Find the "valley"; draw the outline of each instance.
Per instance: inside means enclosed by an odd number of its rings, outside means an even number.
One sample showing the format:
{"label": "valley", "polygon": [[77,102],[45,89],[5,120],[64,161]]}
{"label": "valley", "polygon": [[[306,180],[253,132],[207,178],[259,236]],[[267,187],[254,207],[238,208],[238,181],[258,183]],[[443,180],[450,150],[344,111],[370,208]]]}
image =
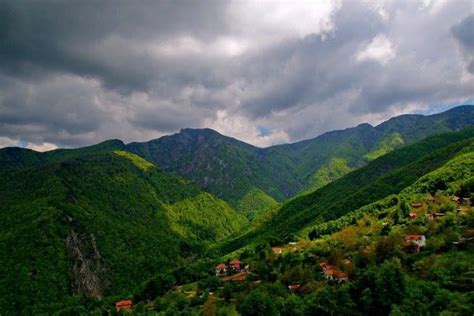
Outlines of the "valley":
{"label": "valley", "polygon": [[[321,314],[391,314],[410,314],[417,296],[423,297],[422,309],[428,314],[436,310],[463,314],[472,308],[472,231],[474,227],[471,199],[474,188],[474,112],[472,106],[463,106],[432,116],[401,116],[374,127],[367,124],[341,131],[334,131],[300,143],[258,148],[209,130],[188,130],[145,143],[125,144],[118,139],[76,149],[60,149],[42,153],[22,148],[0,148],[0,224],[2,228],[0,235],[0,309],[8,314],[73,314],[115,312],[115,303],[138,314],[147,312],[168,315],[261,314],[304,315],[316,310]],[[423,237],[423,246],[418,248],[407,236]],[[438,301],[439,296],[450,296],[449,303]]]}

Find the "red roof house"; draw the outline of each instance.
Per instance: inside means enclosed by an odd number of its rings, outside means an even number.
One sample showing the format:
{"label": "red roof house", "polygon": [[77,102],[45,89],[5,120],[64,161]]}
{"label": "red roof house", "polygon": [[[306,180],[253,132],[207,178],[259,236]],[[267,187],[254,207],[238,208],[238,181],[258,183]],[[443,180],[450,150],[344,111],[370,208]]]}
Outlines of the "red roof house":
{"label": "red roof house", "polygon": [[406,251],[417,253],[420,251],[420,248],[425,246],[426,244],[426,239],[424,235],[406,235],[404,241],[404,247]]}
{"label": "red roof house", "polygon": [[237,259],[232,260],[229,264],[229,266],[235,270],[241,270],[241,262]]}
{"label": "red roof house", "polygon": [[122,310],[126,310],[130,311],[132,308],[132,300],[122,300],[115,303],[116,311],[118,312]]}
{"label": "red roof house", "polygon": [[221,263],[219,264],[215,267],[216,275],[221,275],[226,273],[228,268],[224,263]]}
{"label": "red roof house", "polygon": [[278,247],[272,247],[272,252],[275,254],[281,254],[282,252],[282,248]]}

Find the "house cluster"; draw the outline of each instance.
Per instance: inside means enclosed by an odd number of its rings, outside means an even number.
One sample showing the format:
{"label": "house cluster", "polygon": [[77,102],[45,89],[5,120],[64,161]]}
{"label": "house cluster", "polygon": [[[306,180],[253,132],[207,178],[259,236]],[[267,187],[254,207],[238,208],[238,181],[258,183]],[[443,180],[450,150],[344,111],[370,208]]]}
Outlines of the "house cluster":
{"label": "house cluster", "polygon": [[443,213],[438,212],[434,212],[432,213],[426,213],[425,216],[426,218],[431,220],[435,220],[439,218],[443,217],[446,215]]}
{"label": "house cluster", "polygon": [[456,196],[455,195],[452,199],[452,201],[459,205],[471,205],[471,198],[467,197],[463,198]]}
{"label": "house cluster", "polygon": [[232,270],[233,271],[240,272],[244,270],[246,271],[250,268],[249,267],[248,265],[244,267],[243,266],[241,262],[237,259],[232,259],[234,260],[230,261],[228,265],[227,265],[223,263],[218,264],[215,268],[216,276],[219,276],[226,275],[228,271]]}
{"label": "house cluster", "polygon": [[320,263],[320,267],[322,268],[322,273],[326,280],[332,280],[336,281],[340,283],[348,281],[348,275],[347,273],[340,270],[337,266],[331,265],[328,262],[324,261]]}
{"label": "house cluster", "polygon": [[412,253],[419,253],[420,249],[426,245],[426,239],[424,235],[406,235],[404,239],[404,247],[405,251]]}

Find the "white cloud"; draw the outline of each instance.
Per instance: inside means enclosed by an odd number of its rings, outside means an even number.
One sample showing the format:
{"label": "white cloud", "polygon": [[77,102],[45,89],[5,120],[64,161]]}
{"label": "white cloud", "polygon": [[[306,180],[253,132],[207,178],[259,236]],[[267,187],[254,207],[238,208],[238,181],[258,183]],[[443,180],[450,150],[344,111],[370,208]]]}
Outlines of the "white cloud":
{"label": "white cloud", "polygon": [[334,29],[333,15],[341,6],[341,2],[328,0],[312,1],[308,0],[292,1],[276,0],[278,1],[233,1],[228,10],[228,14],[234,31],[239,34],[255,41],[260,45],[264,42],[279,40],[286,37],[303,37],[309,34],[322,34],[330,32]]}
{"label": "white cloud", "polygon": [[246,118],[242,116],[234,114],[231,114],[224,110],[218,110],[216,120],[208,121],[206,125],[225,135],[230,136],[249,143],[259,147],[267,147],[276,144],[286,143],[290,141],[289,135],[284,130],[271,130],[263,136],[256,126],[255,122],[250,121]]}
{"label": "white cloud", "polygon": [[6,137],[0,137],[0,148],[9,147],[17,146],[19,145],[18,141],[16,141],[10,138]]}
{"label": "white cloud", "polygon": [[394,46],[390,40],[383,34],[379,34],[371,40],[370,43],[366,44],[362,49],[358,51],[356,57],[358,61],[362,61],[373,60],[378,62],[383,65],[385,65],[390,61],[395,58],[396,54]]}
{"label": "white cloud", "polygon": [[41,143],[37,144],[29,143],[26,147],[35,151],[42,152],[53,150],[58,148],[55,144],[49,143]]}

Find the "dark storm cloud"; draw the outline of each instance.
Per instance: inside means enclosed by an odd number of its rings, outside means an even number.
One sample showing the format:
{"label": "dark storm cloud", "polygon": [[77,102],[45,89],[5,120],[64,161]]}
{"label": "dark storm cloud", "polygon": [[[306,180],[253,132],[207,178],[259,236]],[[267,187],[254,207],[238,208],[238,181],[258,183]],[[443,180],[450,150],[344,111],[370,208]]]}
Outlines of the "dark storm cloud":
{"label": "dark storm cloud", "polygon": [[[320,35],[309,35],[297,41],[281,43],[279,48],[272,47],[271,50],[255,57],[257,60],[251,62],[260,66],[257,71],[244,75],[257,89],[261,88],[260,82],[265,81],[264,92],[246,100],[244,105],[246,110],[258,117],[267,115],[271,112],[293,107],[313,105],[316,100],[322,102],[329,99],[336,94],[351,88],[358,83],[359,79],[376,70],[372,65],[358,66],[353,56],[361,42],[372,38],[384,28],[379,15],[369,10],[363,10],[358,6],[350,3],[343,6],[335,18],[337,29],[325,39]],[[280,51],[286,51],[286,54],[278,54],[273,58],[273,50]],[[273,80],[262,80],[261,76],[273,78]]]}
{"label": "dark storm cloud", "polygon": [[[63,146],[85,145],[109,138],[121,138],[126,141],[151,139],[187,127],[210,127],[258,145],[264,145],[310,137],[331,129],[342,128],[368,121],[374,123],[400,113],[424,110],[432,104],[450,104],[474,97],[473,10],[471,1],[410,1],[388,2],[352,1],[285,2],[219,1],[10,1],[0,0],[0,144],[23,143],[36,144],[51,143]],[[268,132],[261,136],[262,128]]]}
{"label": "dark storm cloud", "polygon": [[452,28],[453,33],[460,43],[465,55],[466,63],[468,71],[472,74],[474,74],[474,15],[470,15],[464,19],[457,25]]}
{"label": "dark storm cloud", "polygon": [[99,77],[107,87],[122,89],[126,91],[149,88],[150,81],[161,74],[166,75],[170,70],[154,61],[146,51],[141,50],[139,46],[152,39],[156,41],[165,40],[184,34],[205,39],[213,36],[217,30],[225,31],[225,23],[219,21],[222,2],[186,1],[142,1],[138,4],[127,1],[104,2],[100,1],[3,1],[0,5],[0,66],[9,74],[27,76],[34,74],[39,75],[52,71]]}

